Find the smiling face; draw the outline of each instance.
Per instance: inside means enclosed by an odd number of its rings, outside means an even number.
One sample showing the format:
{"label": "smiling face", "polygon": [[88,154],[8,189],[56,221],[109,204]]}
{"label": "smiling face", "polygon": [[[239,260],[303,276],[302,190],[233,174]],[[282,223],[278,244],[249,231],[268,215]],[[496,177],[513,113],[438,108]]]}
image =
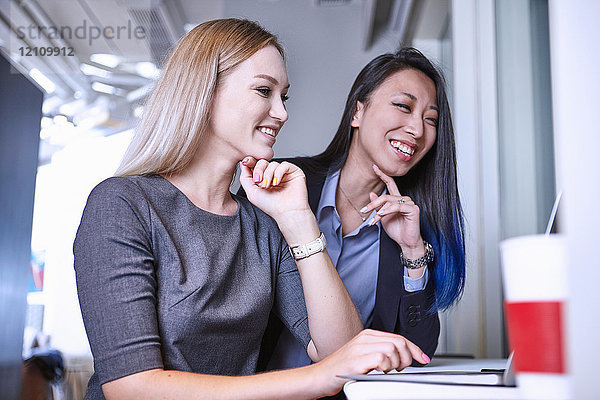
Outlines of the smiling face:
{"label": "smiling face", "polygon": [[435,143],[437,132],[438,112],[435,86],[433,81],[422,72],[414,69],[406,69],[392,74],[376,89],[371,94],[367,103],[357,102],[357,109],[351,124],[354,130],[349,156],[363,164],[363,168],[370,168],[371,164],[375,164],[388,176],[403,176],[423,158]]}
{"label": "smiling face", "polygon": [[235,160],[239,160],[248,155],[268,159],[273,157],[272,147],[281,128],[289,117],[284,104],[289,86],[285,63],[279,51],[270,45],[260,50],[228,72],[219,82],[211,110],[209,144],[230,153]]}

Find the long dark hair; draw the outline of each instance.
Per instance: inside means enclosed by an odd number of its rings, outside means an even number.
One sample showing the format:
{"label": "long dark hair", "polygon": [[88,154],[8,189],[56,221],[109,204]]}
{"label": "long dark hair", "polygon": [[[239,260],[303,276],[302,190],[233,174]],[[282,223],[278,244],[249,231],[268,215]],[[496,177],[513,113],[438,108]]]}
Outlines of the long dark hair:
{"label": "long dark hair", "polygon": [[367,64],[358,75],[349,93],[341,121],[335,136],[324,152],[314,157],[310,167],[316,171],[327,174],[327,170],[337,170],[343,166],[348,155],[354,131],[351,123],[358,101],[367,105],[371,95],[388,77],[397,72],[408,69],[413,69],[423,72],[435,83],[439,115],[436,141],[424,158],[405,175],[394,178],[402,194],[410,196],[421,209],[421,229],[423,238],[433,245],[436,256],[432,270],[436,299],[436,309],[446,309],[459,299],[464,289],[465,275],[464,223],[457,185],[456,158],[453,128],[443,75],[421,52],[413,48],[405,47],[393,54],[389,53],[377,57]]}

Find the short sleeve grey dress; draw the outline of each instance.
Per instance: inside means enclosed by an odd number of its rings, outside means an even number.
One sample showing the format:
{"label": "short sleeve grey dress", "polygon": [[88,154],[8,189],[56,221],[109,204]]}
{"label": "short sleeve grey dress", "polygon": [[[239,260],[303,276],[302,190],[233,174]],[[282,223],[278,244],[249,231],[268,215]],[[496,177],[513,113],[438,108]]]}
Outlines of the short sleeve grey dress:
{"label": "short sleeve grey dress", "polygon": [[132,374],[155,368],[162,368],[208,374],[243,375],[255,373],[261,341],[271,310],[279,317],[306,347],[310,340],[306,309],[298,270],[275,221],[243,198],[233,195],[239,209],[236,214],[227,216],[213,214],[197,208],[182,192],[160,175],[110,178],[99,184],[90,194],[74,244],[76,281],[83,318],[94,359],[95,372],[88,385],[87,399],[103,399],[101,384]]}

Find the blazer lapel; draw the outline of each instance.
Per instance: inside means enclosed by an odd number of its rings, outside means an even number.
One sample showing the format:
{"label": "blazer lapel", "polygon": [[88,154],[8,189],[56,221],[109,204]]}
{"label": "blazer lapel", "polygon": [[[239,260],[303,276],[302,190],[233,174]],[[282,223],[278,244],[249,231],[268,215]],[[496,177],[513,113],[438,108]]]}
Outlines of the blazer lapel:
{"label": "blazer lapel", "polygon": [[307,176],[308,198],[309,204],[314,214],[316,215],[318,206],[320,200],[321,194],[325,180],[324,178],[320,180],[320,177],[315,177],[309,181]]}
{"label": "blazer lapel", "polygon": [[326,176],[320,174],[312,173],[306,168],[302,158],[299,158],[290,160],[292,163],[296,163],[305,173],[306,177],[306,181],[308,192],[308,199],[311,209],[316,217],[317,210]]}
{"label": "blazer lapel", "polygon": [[403,282],[403,270],[400,259],[400,252],[396,243],[381,229],[379,264],[377,284],[377,291],[373,317],[372,328],[386,331],[393,332],[395,328],[397,318],[400,299],[404,291]]}

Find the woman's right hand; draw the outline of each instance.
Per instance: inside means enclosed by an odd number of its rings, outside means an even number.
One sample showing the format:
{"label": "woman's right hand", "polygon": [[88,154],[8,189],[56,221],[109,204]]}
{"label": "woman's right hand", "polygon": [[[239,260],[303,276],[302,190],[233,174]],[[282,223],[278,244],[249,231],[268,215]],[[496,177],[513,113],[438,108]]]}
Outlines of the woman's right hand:
{"label": "woman's right hand", "polygon": [[247,195],[248,200],[276,220],[283,214],[287,212],[311,212],[309,205],[304,173],[300,168],[293,164],[285,161],[281,163],[262,159],[258,160],[248,155],[240,164],[241,171],[240,182]]}
{"label": "woman's right hand", "polygon": [[339,376],[359,375],[374,370],[388,372],[395,369],[399,371],[411,365],[413,360],[423,364],[429,363],[430,359],[418,346],[402,336],[380,331],[367,329],[362,331],[337,351],[321,361],[312,365],[315,372],[315,379],[320,380],[325,391],[324,396],[330,396],[339,392],[348,380]]}
{"label": "woman's right hand", "polygon": [[309,242],[320,236],[316,219],[308,203],[308,197],[304,173],[300,168],[293,164],[285,161],[281,163],[273,161],[257,160],[248,155],[240,164],[241,169],[240,182],[247,195],[248,200],[275,220],[289,245],[297,245]]}

